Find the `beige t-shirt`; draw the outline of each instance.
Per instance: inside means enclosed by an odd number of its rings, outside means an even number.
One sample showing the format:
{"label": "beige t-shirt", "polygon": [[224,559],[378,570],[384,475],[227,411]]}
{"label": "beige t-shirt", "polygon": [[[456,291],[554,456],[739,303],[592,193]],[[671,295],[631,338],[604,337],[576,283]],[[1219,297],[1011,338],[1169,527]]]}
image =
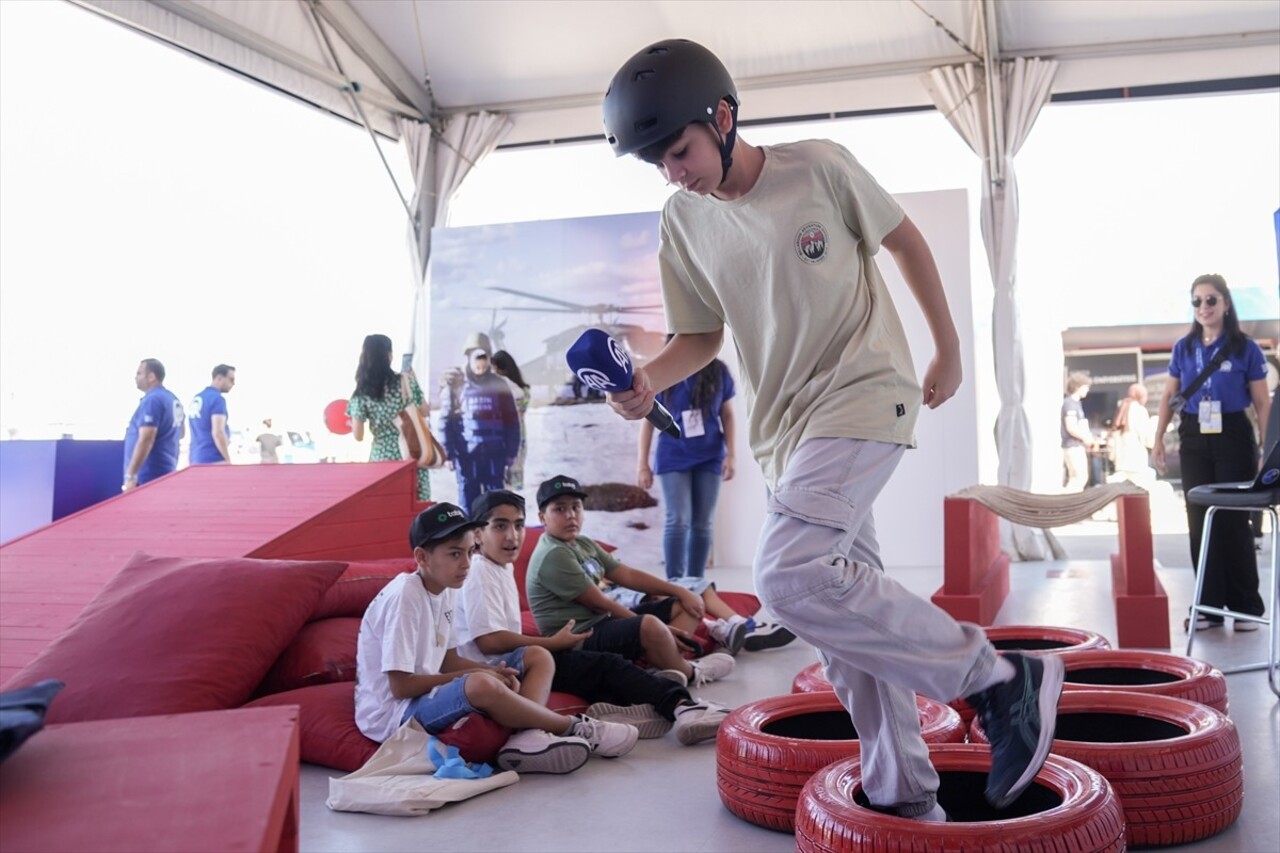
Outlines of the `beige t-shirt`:
{"label": "beige t-shirt", "polygon": [[903,222],[903,210],[844,147],[822,139],[762,148],[766,159],[756,185],[740,199],[728,201],[681,192],[670,197],[662,214],[659,259],[668,328],[675,333],[707,333],[729,326],[738,355],[748,412],[748,441],[770,487],[776,487],[789,458],[805,438],[850,437],[912,446],[921,393],[904,330],[873,258],[883,238]]}

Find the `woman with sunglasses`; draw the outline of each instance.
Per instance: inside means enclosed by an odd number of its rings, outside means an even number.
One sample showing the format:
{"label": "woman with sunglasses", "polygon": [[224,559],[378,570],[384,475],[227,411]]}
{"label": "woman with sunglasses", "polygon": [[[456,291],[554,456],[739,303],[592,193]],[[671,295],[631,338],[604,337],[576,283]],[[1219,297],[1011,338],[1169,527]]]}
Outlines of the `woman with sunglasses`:
{"label": "woman with sunglasses", "polygon": [[[1178,428],[1183,492],[1201,484],[1252,480],[1260,464],[1260,447],[1246,410],[1253,406],[1261,435],[1265,435],[1270,402],[1266,384],[1266,363],[1260,347],[1241,330],[1225,279],[1219,274],[1197,276],[1190,289],[1194,314],[1190,332],[1174,344],[1165,391],[1160,405],[1152,463],[1162,474],[1167,467],[1163,436],[1174,415],[1181,416]],[[1216,516],[1209,548],[1201,604],[1262,616],[1263,611],[1255,553],[1247,514],[1230,512]],[[1186,505],[1192,566],[1197,567],[1206,507]],[[1222,626],[1223,619],[1201,614],[1197,619],[1197,629]],[[1256,631],[1258,623],[1233,620],[1235,631]],[[1202,373],[1205,377],[1198,388],[1193,387]],[[1186,387],[1191,394],[1179,393]]]}

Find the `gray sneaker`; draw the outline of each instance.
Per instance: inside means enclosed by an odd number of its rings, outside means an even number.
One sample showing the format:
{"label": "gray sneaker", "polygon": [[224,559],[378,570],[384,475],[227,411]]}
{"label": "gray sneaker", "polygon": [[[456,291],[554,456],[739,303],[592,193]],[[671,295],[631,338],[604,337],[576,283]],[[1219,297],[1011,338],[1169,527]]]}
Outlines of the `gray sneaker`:
{"label": "gray sneaker", "polygon": [[526,729],[513,733],[498,753],[496,763],[500,769],[528,773],[566,774],[580,768],[588,761],[592,751],[590,744],[582,738],[556,736],[539,729]]}
{"label": "gray sneaker", "polygon": [[674,730],[680,743],[687,745],[691,745],[715,739],[721,724],[730,712],[729,708],[714,702],[703,700],[697,700],[692,702],[681,703],[675,710]]}
{"label": "gray sneaker", "polygon": [[731,655],[719,652],[709,654],[690,662],[693,669],[693,676],[689,681],[691,687],[699,687],[718,680],[730,674],[735,669],[735,660]]}
{"label": "gray sneaker", "polygon": [[1064,665],[1057,655],[1035,656],[1010,652],[1003,656],[1015,667],[1015,676],[1009,681],[997,684],[965,698],[976,709],[983,730],[990,744],[991,763],[985,795],[989,803],[997,809],[1005,808],[1015,801],[1032,781],[1047,759],[1054,736],[1058,700],[1064,681]]}
{"label": "gray sneaker", "polygon": [[652,704],[620,705],[603,702],[598,702],[588,707],[585,712],[587,716],[602,721],[629,724],[638,730],[640,739],[651,739],[663,736],[672,728],[673,722],[661,716]]}
{"label": "gray sneaker", "polygon": [[572,734],[585,740],[593,754],[607,758],[615,758],[627,754],[636,744],[639,734],[635,726],[626,723],[602,721],[580,714],[572,717],[573,723]]}

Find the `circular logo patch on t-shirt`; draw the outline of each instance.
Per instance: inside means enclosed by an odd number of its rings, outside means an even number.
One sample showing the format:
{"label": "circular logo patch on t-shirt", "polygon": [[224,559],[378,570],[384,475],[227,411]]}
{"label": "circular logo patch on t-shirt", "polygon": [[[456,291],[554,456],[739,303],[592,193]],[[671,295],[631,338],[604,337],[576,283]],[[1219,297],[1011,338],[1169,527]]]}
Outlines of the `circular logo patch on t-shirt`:
{"label": "circular logo patch on t-shirt", "polygon": [[827,239],[826,231],[823,225],[817,222],[809,222],[802,226],[795,237],[795,249],[802,260],[808,263],[819,263],[826,257]]}

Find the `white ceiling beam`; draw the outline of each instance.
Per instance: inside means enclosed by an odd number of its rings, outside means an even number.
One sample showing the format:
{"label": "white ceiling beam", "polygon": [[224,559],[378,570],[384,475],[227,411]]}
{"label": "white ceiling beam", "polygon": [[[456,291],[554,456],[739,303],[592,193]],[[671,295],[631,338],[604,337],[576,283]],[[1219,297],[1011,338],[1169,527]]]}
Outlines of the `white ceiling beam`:
{"label": "white ceiling beam", "polygon": [[[146,0],[151,4],[322,83],[341,91],[347,81],[335,70],[286,48],[199,5],[168,0]],[[422,121],[425,116],[414,105],[366,88],[360,95],[363,99],[382,110]],[[135,29],[143,29],[135,22],[89,0],[70,0],[75,4]],[[197,54],[201,53],[196,46],[177,42],[167,33],[146,30],[147,34]]]}
{"label": "white ceiling beam", "polygon": [[436,116],[437,109],[431,94],[423,83],[415,78],[401,63],[395,55],[357,13],[347,0],[309,0],[318,13],[368,66],[387,88],[400,99],[411,104],[424,116]]}
{"label": "white ceiling beam", "polygon": [[1129,41],[1036,48],[1030,47],[1003,50],[1002,58],[1035,57],[1061,60],[1103,58],[1118,56],[1177,53],[1189,51],[1241,48],[1255,46],[1280,46],[1280,29],[1245,33]]}

